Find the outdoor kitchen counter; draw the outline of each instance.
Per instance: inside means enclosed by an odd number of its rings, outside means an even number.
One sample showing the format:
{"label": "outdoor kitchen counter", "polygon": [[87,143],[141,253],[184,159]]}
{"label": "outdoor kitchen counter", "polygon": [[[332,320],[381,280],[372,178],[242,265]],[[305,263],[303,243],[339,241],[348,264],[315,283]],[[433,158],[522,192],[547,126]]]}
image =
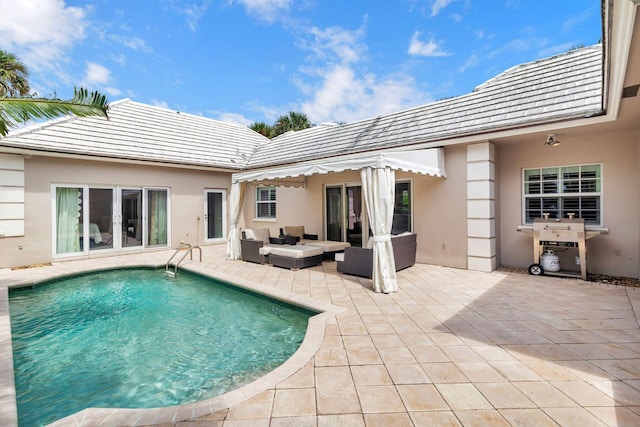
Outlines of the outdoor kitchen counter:
{"label": "outdoor kitchen counter", "polygon": [[[586,229],[585,236],[586,240],[590,239],[597,236],[609,233],[609,229],[602,227],[590,227]],[[533,225],[517,225],[517,231],[522,232],[526,234],[533,234]]]}

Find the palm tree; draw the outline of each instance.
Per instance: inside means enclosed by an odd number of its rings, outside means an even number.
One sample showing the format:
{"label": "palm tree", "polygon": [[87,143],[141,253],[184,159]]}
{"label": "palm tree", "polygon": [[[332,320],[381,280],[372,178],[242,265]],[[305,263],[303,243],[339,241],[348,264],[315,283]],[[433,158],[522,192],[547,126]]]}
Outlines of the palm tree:
{"label": "palm tree", "polygon": [[248,127],[252,130],[270,139],[273,135],[273,131],[274,131],[273,127],[263,122],[254,122]]}
{"label": "palm tree", "polygon": [[4,50],[0,50],[0,97],[10,96],[11,97],[28,95],[30,88],[28,81],[28,71],[25,65],[13,54]]}
{"label": "palm tree", "polygon": [[15,127],[19,124],[35,119],[49,119],[69,114],[72,114],[81,117],[99,115],[107,117],[108,103],[106,96],[96,91],[89,93],[85,88],[74,88],[74,97],[70,100],[51,99],[45,98],[17,97],[0,97],[0,136],[6,136],[10,128]]}
{"label": "palm tree", "polygon": [[101,115],[107,118],[108,104],[106,96],[96,91],[90,93],[84,88],[74,88],[74,97],[70,100],[66,101],[55,98],[51,99],[29,96],[30,86],[28,80],[28,72],[25,65],[13,54],[0,49],[0,137],[6,136],[10,128],[34,119],[49,119],[60,116],[70,114],[81,116]]}
{"label": "palm tree", "polygon": [[284,133],[291,130],[300,130],[310,128],[312,124],[307,116],[303,113],[299,113],[291,111],[286,115],[280,116],[276,121],[274,125],[274,137]]}

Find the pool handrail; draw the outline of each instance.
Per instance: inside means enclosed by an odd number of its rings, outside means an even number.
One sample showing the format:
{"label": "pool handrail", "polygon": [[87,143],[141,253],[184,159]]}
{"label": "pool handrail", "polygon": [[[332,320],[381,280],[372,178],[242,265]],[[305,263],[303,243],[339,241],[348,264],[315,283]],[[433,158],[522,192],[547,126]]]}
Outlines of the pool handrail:
{"label": "pool handrail", "polygon": [[[202,262],[202,251],[201,247],[197,245],[193,246],[187,243],[182,243],[179,247],[169,259],[165,266],[165,273],[171,274],[175,276],[177,273],[177,269],[181,262],[185,259],[187,255],[190,255],[190,260],[193,260],[193,250],[198,248],[199,254],[199,261]],[[187,250],[179,261],[174,265],[174,272],[169,271],[169,266],[174,257],[185,248],[187,248]]]}

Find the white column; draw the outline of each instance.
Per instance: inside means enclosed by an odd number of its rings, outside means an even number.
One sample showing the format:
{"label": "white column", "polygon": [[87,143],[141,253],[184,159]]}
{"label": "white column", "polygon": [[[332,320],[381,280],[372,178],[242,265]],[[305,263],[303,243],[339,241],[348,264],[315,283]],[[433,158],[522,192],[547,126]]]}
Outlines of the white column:
{"label": "white column", "polygon": [[488,272],[496,269],[495,209],[495,180],[494,147],[491,141],[467,146],[467,240],[467,268],[471,270],[484,271]]}

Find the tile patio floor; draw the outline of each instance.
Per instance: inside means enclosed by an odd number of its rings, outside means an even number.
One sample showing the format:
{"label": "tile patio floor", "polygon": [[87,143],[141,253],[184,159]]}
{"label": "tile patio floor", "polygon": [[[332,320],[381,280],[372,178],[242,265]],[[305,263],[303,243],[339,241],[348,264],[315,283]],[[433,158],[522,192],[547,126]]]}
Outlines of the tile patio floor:
{"label": "tile patio floor", "polygon": [[[334,262],[296,272],[224,259],[224,247],[204,247],[204,262],[196,267],[275,288],[279,292],[332,304],[345,310],[328,319],[316,353],[287,378],[226,409],[191,420],[161,424],[180,427],[389,426],[600,426],[640,426],[640,289],[586,283],[576,280],[503,273],[481,273],[420,264],[399,273],[399,293],[386,295],[372,293],[370,281],[336,273]],[[0,283],[20,279],[57,266],[18,272],[0,271]],[[163,263],[171,252],[144,255]],[[127,263],[135,263],[135,256],[127,256]],[[115,263],[125,257],[109,257]],[[140,418],[136,425],[146,424]]]}

